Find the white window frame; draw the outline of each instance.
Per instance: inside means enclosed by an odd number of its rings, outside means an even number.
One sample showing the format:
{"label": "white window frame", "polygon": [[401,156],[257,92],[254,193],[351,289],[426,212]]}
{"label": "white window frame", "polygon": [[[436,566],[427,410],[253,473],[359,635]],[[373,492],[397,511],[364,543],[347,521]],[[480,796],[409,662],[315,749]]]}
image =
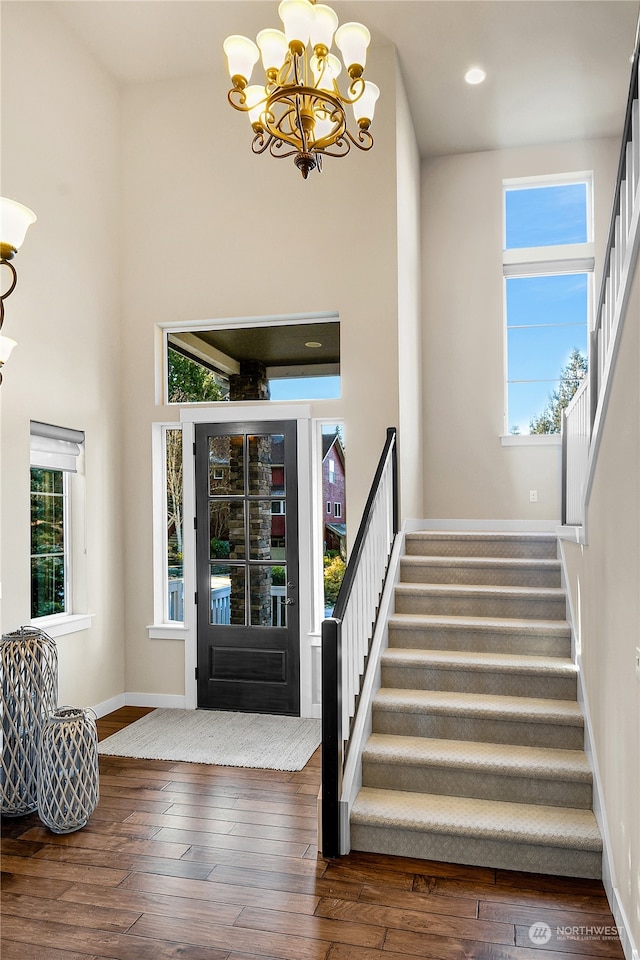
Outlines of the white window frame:
{"label": "white window frame", "polygon": [[329,516],[333,515],[332,514],[332,501],[328,500],[327,502],[326,500],[326,506],[327,510],[326,511]]}
{"label": "white window frame", "polygon": [[342,515],[341,503],[339,502],[334,502],[334,518],[337,519],[341,519]]}
{"label": "white window frame", "polygon": [[[152,486],[153,546],[153,596],[154,622],[147,627],[151,639],[184,639],[187,628],[183,621],[173,621],[168,619],[168,532],[166,519],[167,503],[166,460],[166,438],[168,430],[177,430],[183,434],[183,478],[185,453],[184,433],[182,424],[178,421],[156,423],[152,424],[152,467],[153,473]],[[183,491],[183,544],[184,540],[184,489]]]}
{"label": "white window frame", "polygon": [[[507,283],[509,278],[569,274],[588,274],[587,336],[591,330],[593,323],[593,283],[595,260],[593,235],[594,227],[593,204],[593,171],[579,171],[570,173],[503,180],[502,200],[503,240],[503,363],[504,415],[502,445],[558,445],[562,441],[559,434],[537,434],[515,435],[509,434],[508,388],[509,384],[508,348]],[[506,194],[513,189],[522,190],[558,186],[585,183],[587,187],[587,241],[583,243],[550,245],[534,247],[506,249]]]}
{"label": "white window frame", "polygon": [[87,591],[82,589],[86,577],[86,530],[84,500],[84,432],[31,420],[30,427],[30,467],[56,471],[62,473],[63,488],[64,576],[65,610],[59,613],[30,618],[30,625],[43,630],[54,639],[91,628],[93,614],[77,612],[76,605],[80,596]]}

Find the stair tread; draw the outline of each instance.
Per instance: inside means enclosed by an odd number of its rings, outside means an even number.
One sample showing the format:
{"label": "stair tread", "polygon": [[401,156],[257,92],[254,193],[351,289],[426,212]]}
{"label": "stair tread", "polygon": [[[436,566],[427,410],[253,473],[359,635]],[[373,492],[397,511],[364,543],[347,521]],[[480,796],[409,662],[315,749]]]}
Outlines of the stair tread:
{"label": "stair tread", "polygon": [[363,754],[363,761],[421,766],[425,764],[451,768],[463,767],[467,770],[501,775],[590,782],[592,774],[584,751],[578,750],[430,738],[372,733]]}
{"label": "stair tread", "polygon": [[572,677],[577,674],[577,668],[571,659],[567,658],[502,653],[459,651],[444,651],[394,647],[386,650],[381,659],[382,664],[390,666],[423,667],[432,667],[445,670],[492,671],[524,674]]}
{"label": "stair tread", "polygon": [[354,824],[477,837],[493,840],[560,847],[598,852],[602,849],[602,842],[595,818],[591,810],[427,794],[362,787],[353,806],[352,820]]}
{"label": "stair tread", "polygon": [[401,713],[411,712],[420,713],[454,714],[486,719],[546,722],[582,727],[584,720],[577,701],[443,691],[428,691],[412,689],[380,688],[373,701],[374,708]]}
{"label": "stair tread", "polygon": [[476,617],[419,613],[394,613],[389,619],[389,625],[402,628],[431,627],[445,627],[489,631],[523,631],[528,632],[537,631],[554,634],[563,637],[570,635],[570,628],[567,620],[556,620],[525,618],[504,618]]}
{"label": "stair tread", "polygon": [[557,542],[557,534],[550,532],[489,530],[485,531],[453,530],[424,530],[407,532],[406,539],[417,540],[425,540],[429,539],[440,540],[480,540],[484,541],[501,540],[530,542],[541,540],[545,542]]}
{"label": "stair tread", "polygon": [[509,569],[516,568],[525,569],[532,567],[555,570],[561,570],[560,560],[547,558],[519,558],[482,556],[478,557],[425,555],[412,555],[404,554],[401,562],[417,566],[444,566],[455,567],[459,566],[476,567],[485,567],[489,566]]}
{"label": "stair tread", "polygon": [[566,596],[565,591],[559,587],[529,587],[504,585],[468,584],[446,583],[442,584],[401,582],[395,586],[396,593],[415,594],[424,594],[467,597],[481,594],[486,596],[501,597],[520,597],[526,599],[540,597],[552,600],[565,600]]}

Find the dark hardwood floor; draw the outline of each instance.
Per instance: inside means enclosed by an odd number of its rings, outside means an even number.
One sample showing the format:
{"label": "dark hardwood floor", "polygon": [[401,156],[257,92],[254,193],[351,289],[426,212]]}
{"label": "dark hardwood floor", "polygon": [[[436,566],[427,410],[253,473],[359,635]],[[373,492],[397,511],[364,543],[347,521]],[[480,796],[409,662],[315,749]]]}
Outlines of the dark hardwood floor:
{"label": "dark hardwood floor", "polygon": [[[358,853],[330,862],[318,855],[316,844],[316,799],[319,781],[319,750],[302,772],[292,773],[101,757],[100,803],[85,829],[59,837],[43,826],[36,814],[2,821],[2,960],[299,960],[468,960],[570,960],[624,957],[618,939],[608,939],[613,923],[601,883]],[[101,739],[148,711],[125,707],[98,722]],[[529,936],[532,926],[539,936],[536,944]],[[551,938],[543,944],[547,924]]]}

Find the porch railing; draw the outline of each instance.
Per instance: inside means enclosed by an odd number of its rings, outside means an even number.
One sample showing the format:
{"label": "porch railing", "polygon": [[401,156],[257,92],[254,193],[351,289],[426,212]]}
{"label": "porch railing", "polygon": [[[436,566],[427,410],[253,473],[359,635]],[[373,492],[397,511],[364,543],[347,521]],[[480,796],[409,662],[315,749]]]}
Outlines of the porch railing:
{"label": "porch railing", "polygon": [[640,114],[638,98],[638,75],[640,44],[640,33],[636,41],[610,226],[594,331],[591,335],[588,383],[581,387],[566,411],[563,420],[563,524],[582,525],[584,521],[585,500],[595,452],[599,443],[600,425],[607,402],[611,375],[620,338],[621,321],[624,316],[640,240]]}
{"label": "porch railing", "polygon": [[322,625],[322,803],[321,810],[322,854],[329,857],[339,856],[341,849],[341,828],[340,807],[342,778],[347,755],[352,721],[355,716],[365,668],[394,541],[398,530],[398,490],[396,429],[389,428],[362,519],[331,618],[325,619]]}

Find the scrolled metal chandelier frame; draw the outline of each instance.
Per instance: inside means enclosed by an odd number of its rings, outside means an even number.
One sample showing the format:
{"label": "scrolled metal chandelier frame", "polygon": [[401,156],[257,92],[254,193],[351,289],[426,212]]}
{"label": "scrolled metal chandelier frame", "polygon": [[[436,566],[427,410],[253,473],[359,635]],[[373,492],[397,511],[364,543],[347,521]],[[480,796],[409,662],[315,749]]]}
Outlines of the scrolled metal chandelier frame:
{"label": "scrolled metal chandelier frame", "polygon": [[[374,140],[369,130],[380,91],[377,86],[363,78],[370,33],[361,23],[347,23],[338,28],[338,19],[331,7],[308,0],[282,0],[278,9],[285,30],[263,29],[257,36],[257,44],[245,37],[235,35],[225,39],[224,48],[233,85],[227,96],[232,108],[247,113],[254,133],[252,151],[256,154],[268,152],[274,157],[292,157],[305,180],[313,168],[321,172],[323,156],[345,157],[353,145],[364,152],[372,148]],[[334,38],[342,56],[350,82],[346,93],[341,92],[337,80],[342,68],[341,60],[330,52]],[[248,85],[253,67],[261,55],[265,74],[265,84]],[[355,135],[348,129],[346,111],[347,106],[352,107],[357,127]]]}

